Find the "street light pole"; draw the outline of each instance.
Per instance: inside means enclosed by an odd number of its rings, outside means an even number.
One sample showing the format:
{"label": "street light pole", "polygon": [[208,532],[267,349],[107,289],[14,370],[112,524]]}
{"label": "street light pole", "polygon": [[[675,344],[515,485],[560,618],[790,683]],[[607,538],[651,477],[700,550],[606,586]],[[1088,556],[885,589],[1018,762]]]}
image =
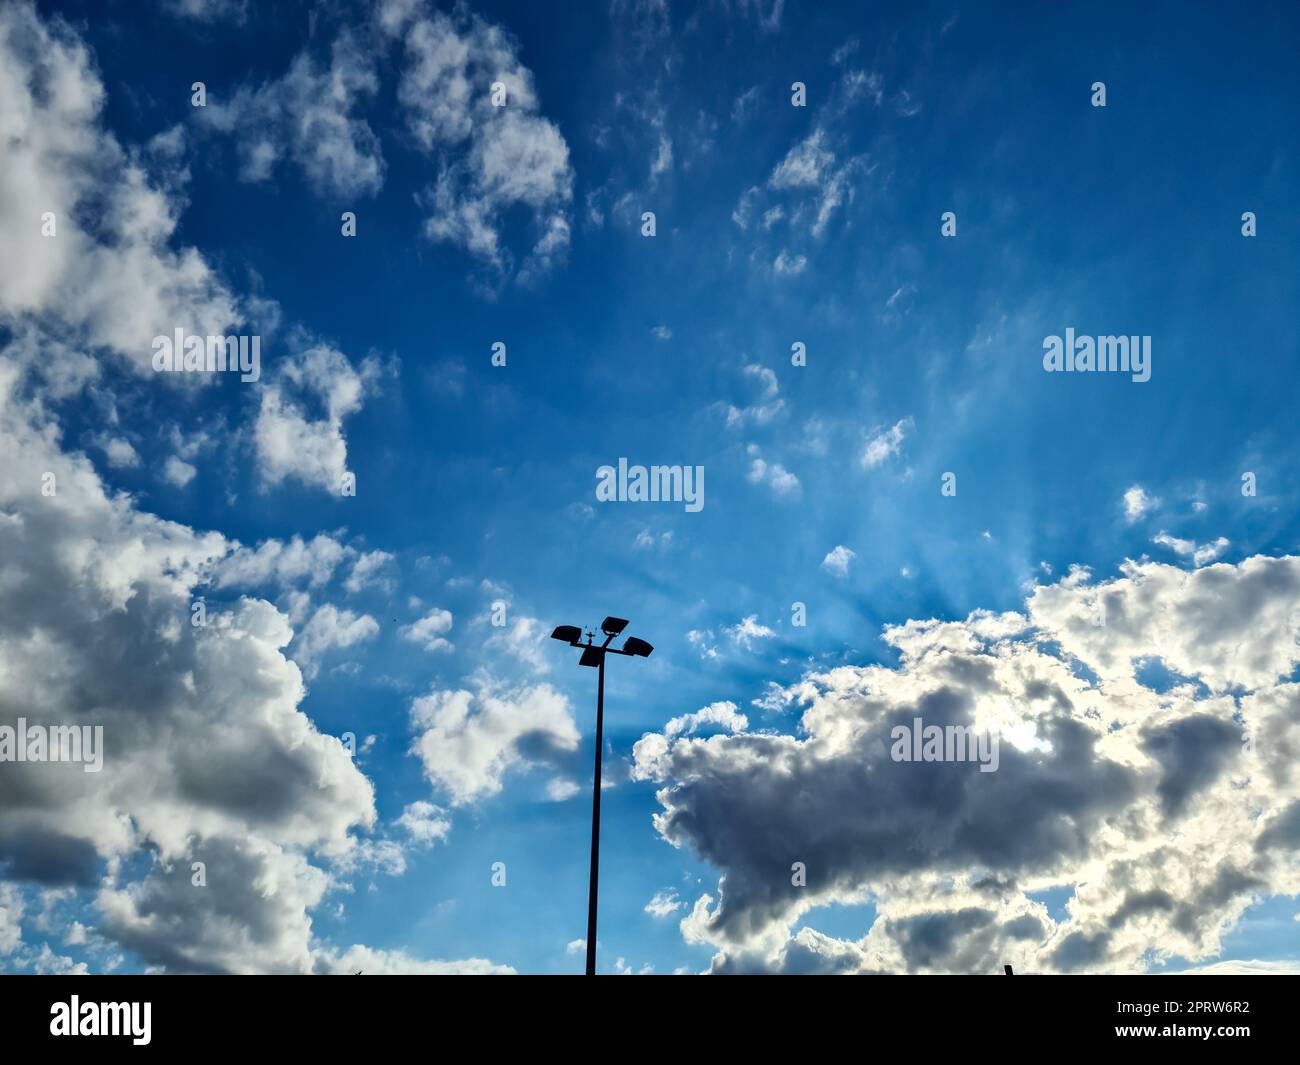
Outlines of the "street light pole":
{"label": "street light pole", "polygon": [[593,793],[592,831],[590,860],[589,903],[586,950],[586,976],[595,975],[598,897],[598,880],[600,833],[600,807],[602,784],[603,726],[603,694],[605,670],[605,654],[601,653],[598,671],[598,686],[595,763]]}
{"label": "street light pole", "polygon": [[611,641],[627,627],[626,619],[606,617],[601,626],[605,639],[602,645],[594,645],[594,634],[588,633],[586,643],[581,642],[582,630],[575,626],[558,626],[552,633],[552,638],[565,642],[582,650],[580,665],[598,668],[598,684],[595,764],[594,768],[589,898],[586,950],[586,975],[595,975],[597,926],[600,828],[600,810],[603,746],[603,696],[606,658],[608,654],[647,657],[654,651],[651,645],[635,637],[629,637],[621,649],[610,647]]}

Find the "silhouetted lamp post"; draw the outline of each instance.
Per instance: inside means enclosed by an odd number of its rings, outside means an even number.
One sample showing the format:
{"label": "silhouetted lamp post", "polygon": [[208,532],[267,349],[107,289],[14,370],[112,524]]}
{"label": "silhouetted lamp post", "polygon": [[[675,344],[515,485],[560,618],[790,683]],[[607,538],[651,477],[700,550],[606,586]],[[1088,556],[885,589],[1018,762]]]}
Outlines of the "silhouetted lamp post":
{"label": "silhouetted lamp post", "polygon": [[652,653],[653,647],[637,637],[629,637],[621,649],[610,647],[612,640],[623,632],[628,623],[625,619],[606,617],[600,626],[605,639],[601,646],[594,643],[595,633],[588,632],[584,644],[582,630],[575,626],[559,626],[553,630],[552,638],[582,649],[579,665],[598,668],[598,684],[595,767],[594,775],[589,903],[586,949],[586,975],[595,975],[600,819],[601,776],[603,747],[603,693],[606,655],[610,653],[629,656],[647,657]]}

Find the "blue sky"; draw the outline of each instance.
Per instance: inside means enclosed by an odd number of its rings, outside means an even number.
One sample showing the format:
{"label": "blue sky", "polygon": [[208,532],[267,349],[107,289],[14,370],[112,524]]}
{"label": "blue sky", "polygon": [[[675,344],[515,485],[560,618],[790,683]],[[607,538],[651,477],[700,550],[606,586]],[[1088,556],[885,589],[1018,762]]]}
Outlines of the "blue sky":
{"label": "blue sky", "polygon": [[[60,455],[83,456],[106,493],[138,513],[223,538],[171,594],[235,617],[242,597],[272,604],[294,633],[276,659],[305,678],[299,709],[323,735],[356,734],[355,819],[309,838],[267,814],[265,845],[329,872],[330,887],[302,907],[304,942],[225,952],[209,909],[132,896],[124,863],[146,885],[248,826],[178,770],[176,811],[119,845],[73,820],[59,832],[94,842],[98,870],[88,881],[8,874],[13,968],[332,968],[363,962],[482,959],[523,972],[577,971],[585,920],[595,678],[546,633],[622,613],[656,653],[609,664],[600,946],[601,970],[799,969],[792,942],[825,960],[859,943],[858,968],[980,971],[1012,939],[927,953],[896,929],[929,904],[936,923],[972,911],[934,886],[954,876],[1021,878],[1001,910],[1042,924],[1024,967],[1178,968],[1224,960],[1297,961],[1295,838],[1282,831],[1300,793],[1292,776],[1255,767],[1252,823],[1289,843],[1257,868],[1224,851],[1218,888],[1193,882],[1150,910],[1206,914],[1195,932],[1109,918],[1142,895],[1143,840],[1176,831],[1141,804],[1179,779],[1206,801],[1247,772],[1190,750],[1142,778],[1136,753],[1105,757],[1134,771],[1132,808],[1071,816],[1089,841],[1132,830],[1124,846],[1096,852],[1117,901],[1069,916],[1064,902],[1098,874],[1072,845],[1049,857],[958,862],[938,843],[926,868],[859,866],[856,830],[828,825],[818,841],[845,862],[806,902],[736,911],[768,843],[727,842],[817,806],[818,774],[746,778],[726,759],[794,742],[805,755],[842,734],[821,720],[862,684],[828,670],[880,666],[922,686],[956,668],[881,637],[886,625],[1031,613],[1046,653],[1091,670],[1133,733],[1173,719],[1232,723],[1243,693],[1293,701],[1292,563],[1254,570],[1297,551],[1293,308],[1300,268],[1293,49],[1298,13],[1282,7],[1082,5],[1071,11],[941,4],[666,3],[279,6],[180,0],[166,4],[7,4],[3,38],[16,80],[41,107],[39,42],[62,42],[63,78],[103,105],[48,114],[91,143],[85,161],[20,134],[38,190],[67,190],[60,225],[109,250],[89,281],[56,262],[34,296],[8,271],[0,322],[26,427],[57,425]],[[263,380],[176,384],[148,371],[149,336],[199,324],[262,337]],[[704,467],[705,506],[597,502],[596,469],[619,461]],[[1151,337],[1151,375],[1044,373],[1043,339],[1066,331]],[[1069,597],[1108,582],[1116,645],[1076,645]],[[1207,682],[1173,707],[1128,689],[1137,658]],[[190,248],[210,273],[178,294],[125,256],[138,245],[174,275]],[[1274,657],[1236,671],[1185,631],[1268,644]],[[76,371],[20,351],[22,336],[84,352],[97,369]],[[87,519],[86,554],[127,565],[100,526]],[[1136,599],[1143,580],[1169,582],[1168,617]],[[654,769],[633,745],[664,733],[673,763]],[[1294,708],[1265,723],[1282,759],[1296,723]],[[1181,839],[1214,832],[1180,803]],[[949,808],[973,833],[1017,830]],[[14,243],[36,223],[16,208],[3,221]],[[483,101],[498,75],[511,90],[502,110]],[[1026,644],[1020,636],[980,652],[989,662]],[[721,908],[679,928],[702,895]],[[427,834],[398,827],[422,802]],[[1162,856],[1171,884],[1193,859]],[[355,498],[333,487],[342,470],[356,474]],[[291,800],[327,820],[310,788]],[[38,505],[16,481],[6,506]],[[666,723],[729,702],[729,714]],[[858,765],[855,748],[815,756]],[[152,199],[122,177],[138,166]],[[0,842],[31,827],[0,822]],[[136,818],[128,788],[114,809]]]}

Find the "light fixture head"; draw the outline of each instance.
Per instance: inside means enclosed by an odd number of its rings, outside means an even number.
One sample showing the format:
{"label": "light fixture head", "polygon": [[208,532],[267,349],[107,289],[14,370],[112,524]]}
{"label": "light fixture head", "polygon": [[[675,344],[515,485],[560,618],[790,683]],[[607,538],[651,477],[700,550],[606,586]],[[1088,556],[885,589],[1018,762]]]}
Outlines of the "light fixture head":
{"label": "light fixture head", "polygon": [[579,662],[580,666],[596,667],[600,665],[603,658],[604,653],[602,649],[593,646],[589,646],[584,649]]}
{"label": "light fixture head", "polygon": [[635,637],[630,637],[626,642],[623,649],[628,654],[644,657],[648,657],[653,652],[653,647],[645,641]]}
{"label": "light fixture head", "polygon": [[581,637],[581,631],[578,627],[569,625],[563,625],[555,628],[551,634],[551,638],[565,642],[571,645],[577,645]]}
{"label": "light fixture head", "polygon": [[608,636],[617,636],[625,629],[628,624],[628,620],[610,616],[605,618],[601,624],[602,632]]}

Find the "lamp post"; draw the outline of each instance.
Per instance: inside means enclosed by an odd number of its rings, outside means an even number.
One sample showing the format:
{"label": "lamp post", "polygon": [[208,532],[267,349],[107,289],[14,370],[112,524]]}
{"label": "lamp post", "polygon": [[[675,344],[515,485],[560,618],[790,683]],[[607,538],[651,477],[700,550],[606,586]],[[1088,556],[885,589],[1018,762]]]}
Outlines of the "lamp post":
{"label": "lamp post", "polygon": [[584,644],[582,630],[576,626],[558,626],[551,634],[552,638],[582,649],[579,665],[598,668],[595,766],[594,775],[588,920],[586,947],[586,975],[595,975],[600,824],[601,775],[603,748],[603,695],[606,655],[611,654],[648,658],[653,649],[650,644],[635,637],[629,637],[621,649],[610,647],[612,640],[623,632],[628,623],[626,619],[606,617],[600,626],[605,638],[603,644],[595,645],[595,633],[588,632]]}

